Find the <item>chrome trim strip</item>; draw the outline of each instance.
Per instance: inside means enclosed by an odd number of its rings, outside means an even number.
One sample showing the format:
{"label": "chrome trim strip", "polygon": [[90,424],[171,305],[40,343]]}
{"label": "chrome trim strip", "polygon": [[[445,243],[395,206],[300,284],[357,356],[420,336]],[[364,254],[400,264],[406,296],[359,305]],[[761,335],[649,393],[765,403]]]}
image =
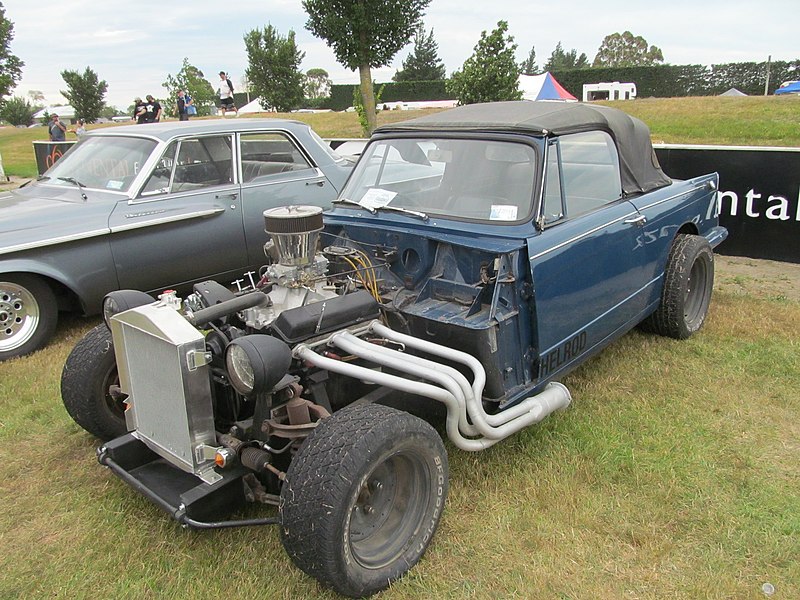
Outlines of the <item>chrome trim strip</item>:
{"label": "chrome trim strip", "polygon": [[250,182],[241,185],[243,190],[270,185],[290,183],[301,181],[321,179],[325,177],[324,173],[317,166],[312,168],[316,173],[312,176],[307,176],[282,179],[271,181],[258,182],[254,184]]}
{"label": "chrome trim strip", "polygon": [[[177,215],[173,216],[165,217],[113,227],[110,231],[112,233],[117,233],[136,229],[168,223],[216,215],[225,212],[225,208],[220,207],[218,208]],[[136,217],[134,215],[129,218]]]}
{"label": "chrome trim strip", "polygon": [[35,242],[30,242],[7,247],[0,249],[0,255],[27,250],[35,249],[69,242],[82,240],[109,234],[110,229],[104,229],[63,236]]}
{"label": "chrome trim strip", "polygon": [[639,211],[634,211],[599,226],[593,228],[574,237],[564,241],[535,255],[529,256],[529,261],[535,260],[547,254],[595,233],[609,226],[629,218],[635,215],[639,215]]}
{"label": "chrome trim strip", "polygon": [[676,199],[680,197],[694,192],[703,188],[705,184],[699,185],[691,189],[660,200],[658,200],[650,204],[640,207],[639,210],[642,211],[653,207]]}

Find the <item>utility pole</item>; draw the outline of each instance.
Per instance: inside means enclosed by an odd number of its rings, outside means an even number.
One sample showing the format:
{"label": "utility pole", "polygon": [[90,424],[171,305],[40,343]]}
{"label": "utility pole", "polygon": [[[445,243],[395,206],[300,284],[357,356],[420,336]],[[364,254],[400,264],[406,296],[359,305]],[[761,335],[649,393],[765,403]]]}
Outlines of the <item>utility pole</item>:
{"label": "utility pole", "polygon": [[768,96],[768,91],[770,79],[770,71],[771,59],[771,55],[768,56],[768,57],[766,73],[766,79],[764,91],[764,96]]}

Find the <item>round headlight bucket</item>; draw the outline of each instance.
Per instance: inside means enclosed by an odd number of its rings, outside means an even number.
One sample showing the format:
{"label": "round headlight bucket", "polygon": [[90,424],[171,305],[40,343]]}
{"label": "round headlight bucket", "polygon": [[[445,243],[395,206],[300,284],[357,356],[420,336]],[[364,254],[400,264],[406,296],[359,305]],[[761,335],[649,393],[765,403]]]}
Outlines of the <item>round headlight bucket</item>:
{"label": "round headlight bucket", "polygon": [[110,331],[110,318],[115,315],[127,310],[155,302],[155,298],[144,292],[136,290],[120,290],[113,291],[106,295],[103,301],[103,318],[106,325]]}
{"label": "round headlight bucket", "polygon": [[231,384],[239,393],[245,396],[267,392],[275,386],[287,372],[291,363],[291,349],[282,341],[268,335],[249,335],[235,339],[227,345],[225,352],[225,361],[228,374]]}

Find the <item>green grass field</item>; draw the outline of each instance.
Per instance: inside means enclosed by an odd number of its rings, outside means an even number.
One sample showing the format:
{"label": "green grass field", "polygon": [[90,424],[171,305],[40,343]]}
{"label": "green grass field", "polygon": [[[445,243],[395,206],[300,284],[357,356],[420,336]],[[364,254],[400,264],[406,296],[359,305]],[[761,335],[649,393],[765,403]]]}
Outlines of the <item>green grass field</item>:
{"label": "green grass field", "polygon": [[[800,398],[800,303],[782,296],[716,290],[705,329],[685,342],[633,331],[564,380],[575,398],[570,408],[482,453],[465,453],[448,444],[452,486],[440,529],[421,563],[379,598],[391,599],[448,598],[590,599],[597,598],[762,598],[765,581],[775,586],[775,598],[800,598]],[[295,568],[282,550],[276,528],[196,532],[184,530],[95,462],[96,441],[71,421],[60,402],[59,379],[64,360],[78,339],[99,321],[74,318],[60,324],[55,343],[31,356],[0,363],[0,490],[5,508],[0,515],[0,598],[335,598]],[[733,112],[767,137],[753,136],[746,143],[800,145],[800,102],[793,99],[733,99],[736,112],[721,105],[703,118],[693,114],[724,99],[684,99],[617,103],[654,125],[654,139],[670,142],[744,144],[746,138],[712,114]],[[356,116],[341,113],[332,115],[302,115],[325,137],[357,136]],[[8,150],[30,144],[34,130],[0,130],[0,149],[8,173]],[[686,132],[671,132],[670,118],[674,125],[691,119]],[[271,514],[273,509],[252,507],[247,516]],[[669,117],[673,101],[688,113]],[[415,116],[397,111],[381,118]]]}

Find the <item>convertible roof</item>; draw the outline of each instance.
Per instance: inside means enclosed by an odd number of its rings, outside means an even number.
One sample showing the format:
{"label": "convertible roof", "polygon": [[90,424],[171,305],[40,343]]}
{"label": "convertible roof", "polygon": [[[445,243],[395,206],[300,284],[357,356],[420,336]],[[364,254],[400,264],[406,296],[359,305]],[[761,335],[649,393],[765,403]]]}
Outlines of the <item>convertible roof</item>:
{"label": "convertible roof", "polygon": [[616,143],[620,159],[623,191],[626,195],[647,192],[670,184],[671,180],[661,169],[651,144],[649,129],[643,122],[619,110],[610,107],[586,104],[540,101],[510,101],[490,103],[472,104],[398,123],[383,125],[375,130],[376,134],[410,131],[449,131],[512,132],[552,137],[572,133],[599,130],[607,131]]}

